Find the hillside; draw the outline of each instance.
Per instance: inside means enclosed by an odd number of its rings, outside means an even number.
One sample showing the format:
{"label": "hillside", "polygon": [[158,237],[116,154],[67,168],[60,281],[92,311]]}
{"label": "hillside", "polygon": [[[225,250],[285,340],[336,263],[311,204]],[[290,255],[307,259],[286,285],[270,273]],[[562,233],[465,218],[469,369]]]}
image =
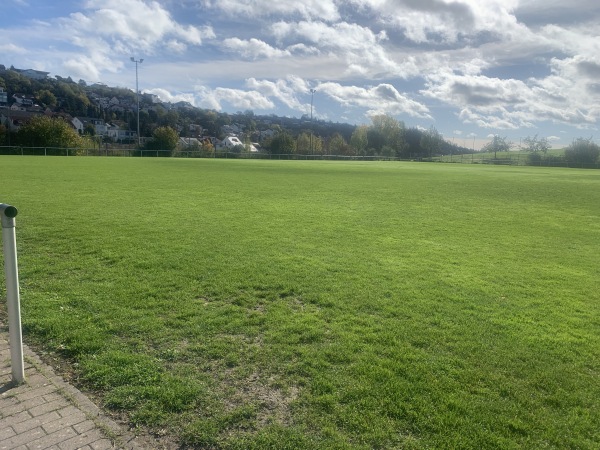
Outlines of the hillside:
{"label": "hillside", "polygon": [[[357,155],[380,155],[394,157],[416,157],[466,153],[471,150],[447,143],[435,130],[408,129],[405,124],[387,116],[373,118],[373,125],[366,127],[359,127],[350,124],[329,122],[316,119],[312,120],[307,116],[297,117],[284,117],[272,115],[257,115],[250,111],[238,112],[233,114],[198,108],[186,102],[170,103],[161,101],[156,95],[141,93],[140,98],[140,135],[150,137],[156,128],[168,126],[176,130],[179,136],[185,138],[198,138],[209,137],[217,141],[229,135],[237,135],[244,142],[259,142],[264,150],[282,153],[323,153]],[[137,129],[137,109],[135,91],[121,87],[110,87],[101,83],[88,84],[85,80],[74,81],[69,77],[56,76],[52,79],[43,72],[10,68],[0,65],[0,89],[5,91],[5,103],[0,100],[0,107],[9,108],[19,101],[30,102],[30,106],[23,109],[70,118],[79,117],[93,118],[123,129],[133,131]],[[5,125],[4,133],[14,131]],[[90,128],[89,133],[94,135],[94,130]]]}

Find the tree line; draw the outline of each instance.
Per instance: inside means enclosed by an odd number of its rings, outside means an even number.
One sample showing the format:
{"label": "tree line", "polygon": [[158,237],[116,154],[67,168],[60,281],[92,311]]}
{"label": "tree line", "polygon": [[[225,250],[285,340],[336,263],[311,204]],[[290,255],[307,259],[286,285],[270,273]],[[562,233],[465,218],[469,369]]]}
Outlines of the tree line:
{"label": "tree line", "polygon": [[[238,124],[243,130],[239,137],[246,144],[230,150],[239,153],[247,151],[252,143],[259,142],[262,151],[272,154],[371,156],[407,159],[425,159],[445,155],[474,153],[474,149],[456,145],[446,140],[433,126],[427,129],[406,126],[404,122],[387,115],[372,115],[370,124],[357,126],[310,119],[304,115],[301,119],[271,115],[256,115],[251,110],[232,114],[196,108],[189,104],[177,109],[153,102],[150,96],[141,94],[140,135],[152,138],[145,140],[145,148],[177,152],[179,138],[198,137],[198,125],[209,136],[219,139],[225,138],[224,126]],[[134,105],[135,93],[129,89],[95,84],[90,86],[83,80],[78,81],[58,76],[41,80],[30,79],[13,70],[0,65],[0,86],[7,92],[9,100],[14,94],[32,95],[42,107],[58,113],[102,119],[107,122],[122,121],[131,131],[137,128],[137,118],[133,111],[125,109],[107,110],[89,100],[92,95],[108,98],[116,98],[124,104]],[[60,123],[60,119],[36,118],[13,134],[0,124],[0,145],[10,144],[23,146],[72,148],[85,146],[86,142],[77,133]],[[565,151],[564,157],[547,153],[550,148],[548,139],[535,136],[524,139],[524,149],[529,152],[530,164],[549,163],[568,160],[596,164],[600,150],[592,139],[577,138]],[[497,160],[497,153],[509,151],[515,146],[505,137],[495,136],[481,151],[492,152]],[[211,141],[204,140],[200,145],[194,144],[189,150],[202,150],[205,154],[215,152]],[[93,137],[95,129],[88,127],[83,134]],[[261,138],[266,132],[271,135],[267,138]]]}
{"label": "tree line", "polygon": [[[140,104],[140,135],[154,138],[146,141],[148,148],[164,147],[163,150],[174,150],[179,137],[190,138],[197,137],[197,127],[201,126],[206,135],[221,139],[225,137],[224,125],[240,124],[244,130],[239,137],[246,143],[260,142],[262,150],[274,154],[284,154],[319,155],[328,154],[409,158],[419,158],[451,153],[466,153],[470,149],[460,148],[445,141],[435,129],[424,130],[416,128],[407,128],[404,123],[388,116],[382,115],[373,117],[370,125],[359,126],[302,118],[279,117],[274,115],[256,115],[251,111],[239,112],[231,114],[197,108],[187,105],[178,109],[166,107],[159,103],[153,103],[151,97],[142,93]],[[70,78],[57,77],[40,80],[29,79],[16,71],[0,65],[0,85],[8,94],[9,100],[14,93],[34,96],[39,105],[54,112],[101,119],[106,122],[117,121],[124,122],[128,129],[137,130],[137,115],[132,109],[105,109],[90,100],[92,94],[106,98],[117,98],[124,104],[134,105],[135,93],[128,89],[95,84],[90,86],[83,80],[76,82]],[[31,137],[32,129],[41,127],[39,123],[9,137],[9,130],[0,128],[0,146],[5,144],[46,146],[40,136]],[[86,127],[84,135],[95,136],[94,127]],[[64,147],[73,146],[75,141],[70,138],[64,141]],[[268,131],[272,134],[269,138],[261,138]],[[58,143],[53,138],[52,147]],[[234,151],[245,151],[243,147]]]}

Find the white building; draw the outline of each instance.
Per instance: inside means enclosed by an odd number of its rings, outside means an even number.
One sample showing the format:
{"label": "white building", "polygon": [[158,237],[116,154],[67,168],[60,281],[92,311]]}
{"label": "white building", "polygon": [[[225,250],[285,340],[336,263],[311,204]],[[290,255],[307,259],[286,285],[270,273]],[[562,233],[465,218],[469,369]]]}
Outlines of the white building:
{"label": "white building", "polygon": [[247,151],[254,152],[258,152],[257,148],[252,144],[245,145],[237,136],[228,136],[222,141],[218,147],[222,149],[226,149],[229,150],[235,147],[240,146],[244,147]]}
{"label": "white building", "polygon": [[76,117],[72,119],[72,123],[75,128],[79,134],[84,134],[85,128],[88,124],[92,125],[94,128],[95,135],[102,136],[108,136],[108,128],[105,122],[101,119],[82,117]]}

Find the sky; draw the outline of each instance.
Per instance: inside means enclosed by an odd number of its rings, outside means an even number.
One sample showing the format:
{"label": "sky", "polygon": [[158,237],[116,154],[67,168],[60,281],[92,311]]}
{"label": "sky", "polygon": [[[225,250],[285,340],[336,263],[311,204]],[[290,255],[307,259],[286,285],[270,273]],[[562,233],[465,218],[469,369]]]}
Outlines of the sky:
{"label": "sky", "polygon": [[448,140],[464,146],[479,148],[495,134],[507,138],[517,146],[525,137],[546,137],[555,148],[565,146],[580,136],[600,142],[600,2],[594,0],[240,0],[3,0],[0,19],[0,64],[23,69],[33,68],[73,79],[135,89],[135,65],[129,58],[144,59],[138,66],[139,90],[154,94],[166,101],[187,101],[196,106],[226,112],[253,110],[255,114],[297,117],[311,114],[321,120],[369,125],[372,114],[388,114],[410,127],[435,128]]}

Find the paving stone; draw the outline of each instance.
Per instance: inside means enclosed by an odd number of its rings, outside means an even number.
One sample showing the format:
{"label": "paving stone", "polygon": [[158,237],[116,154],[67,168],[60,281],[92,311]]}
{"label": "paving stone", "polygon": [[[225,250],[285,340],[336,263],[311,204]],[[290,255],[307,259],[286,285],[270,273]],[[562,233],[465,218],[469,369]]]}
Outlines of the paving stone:
{"label": "paving stone", "polygon": [[82,413],[81,410],[70,404],[62,408],[57,411],[62,417],[64,417],[75,414]]}
{"label": "paving stone", "polygon": [[30,419],[31,415],[26,411],[22,411],[22,412],[5,417],[3,417],[0,415],[2,418],[2,425],[7,426],[12,426],[20,423]]}
{"label": "paving stone", "polygon": [[78,414],[75,414],[64,417],[59,416],[59,418],[53,421],[44,423],[42,426],[45,432],[49,434],[64,428],[71,427],[85,420],[85,415],[82,413]]}
{"label": "paving stone", "polygon": [[15,397],[20,401],[24,401],[33,398],[46,395],[57,390],[55,386],[48,384],[47,385],[36,387],[32,389],[24,388],[22,392],[16,394]]}
{"label": "paving stone", "polygon": [[16,432],[10,427],[0,428],[0,442],[1,442],[11,437],[16,435]]}
{"label": "paving stone", "polygon": [[23,433],[27,431],[35,428],[47,422],[51,422],[61,417],[55,411],[51,411],[41,416],[33,417],[27,420],[13,425],[13,429],[19,434]]}
{"label": "paving stone", "polygon": [[84,421],[77,424],[73,425],[73,427],[77,432],[81,434],[86,432],[96,427],[96,424],[91,420],[88,419]]}
{"label": "paving stone", "polygon": [[54,391],[47,394],[43,395],[44,400],[48,403],[53,402],[58,400],[63,401],[65,400],[65,396],[57,390]]}
{"label": "paving stone", "polygon": [[24,445],[40,437],[45,436],[45,433],[41,427],[38,427],[16,435],[0,443],[0,450],[13,450],[17,447]]}
{"label": "paving stone", "polygon": [[31,450],[38,449],[46,449],[51,446],[67,440],[78,434],[71,428],[65,428],[44,436],[36,440],[27,443],[27,445]]}
{"label": "paving stone", "polygon": [[11,406],[6,406],[2,405],[2,413],[4,417],[14,414],[19,413],[24,410],[29,410],[33,408],[43,404],[44,402],[43,397],[37,397],[30,399],[23,402],[19,402],[15,399],[10,399],[14,401]]}
{"label": "paving stone", "polygon": [[68,440],[61,442],[59,445],[60,450],[76,450],[80,448],[85,445],[89,445],[107,438],[97,429],[94,429],[86,433],[80,434]]}
{"label": "paving stone", "polygon": [[91,444],[91,448],[94,450],[107,450],[112,449],[114,448],[111,441],[107,439],[101,439]]}

